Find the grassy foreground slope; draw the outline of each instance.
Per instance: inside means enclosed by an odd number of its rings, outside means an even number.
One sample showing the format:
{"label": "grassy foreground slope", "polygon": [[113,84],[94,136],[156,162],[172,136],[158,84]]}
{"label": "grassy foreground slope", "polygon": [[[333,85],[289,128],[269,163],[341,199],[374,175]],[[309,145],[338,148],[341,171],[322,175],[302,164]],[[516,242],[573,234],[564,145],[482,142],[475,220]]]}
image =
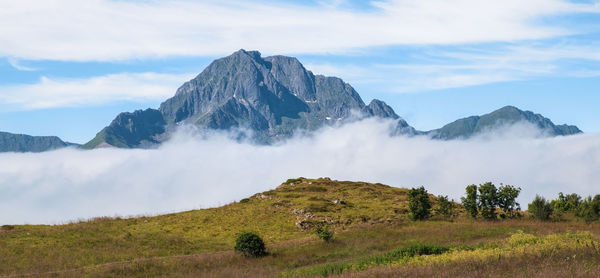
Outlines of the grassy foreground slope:
{"label": "grassy foreground slope", "polygon": [[[100,218],[88,221],[55,226],[39,225],[3,226],[0,230],[0,277],[208,277],[284,277],[333,275],[367,277],[377,276],[388,277],[403,276],[442,277],[471,276],[494,277],[507,276],[533,276],[544,269],[549,269],[545,276],[599,277],[600,273],[599,225],[576,221],[549,222],[545,223],[526,219],[489,222],[472,220],[460,216],[451,221],[435,217],[430,221],[416,222],[408,220],[407,190],[379,184],[334,181],[325,178],[290,180],[274,189],[222,207],[157,216],[126,219]],[[232,251],[236,235],[244,231],[258,232],[265,240],[270,255],[262,258],[246,258]],[[335,232],[334,241],[324,243],[314,235],[313,228],[317,223],[327,223]]]}

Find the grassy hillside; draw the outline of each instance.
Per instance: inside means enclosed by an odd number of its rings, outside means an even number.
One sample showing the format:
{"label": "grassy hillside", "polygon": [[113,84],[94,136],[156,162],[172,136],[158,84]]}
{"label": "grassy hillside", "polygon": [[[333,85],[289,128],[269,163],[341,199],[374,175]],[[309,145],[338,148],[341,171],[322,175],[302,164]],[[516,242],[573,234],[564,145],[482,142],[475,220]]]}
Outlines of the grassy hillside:
{"label": "grassy hillside", "polygon": [[[337,275],[362,277],[407,275],[427,277],[484,276],[531,276],[544,269],[550,269],[545,273],[595,277],[600,275],[599,225],[572,220],[559,222],[540,222],[527,219],[487,222],[468,219],[461,216],[450,220],[435,216],[429,221],[415,222],[408,220],[407,190],[379,184],[334,181],[326,179],[291,179],[277,188],[219,208],[197,210],[160,216],[125,219],[100,218],[82,222],[53,226],[39,225],[3,226],[0,230],[0,277],[40,276],[45,277],[250,277],[281,277]],[[244,231],[254,231],[263,237],[270,255],[260,258],[246,258],[232,251],[236,235]],[[325,244],[314,233],[314,224],[325,223],[335,232],[334,241]]]}

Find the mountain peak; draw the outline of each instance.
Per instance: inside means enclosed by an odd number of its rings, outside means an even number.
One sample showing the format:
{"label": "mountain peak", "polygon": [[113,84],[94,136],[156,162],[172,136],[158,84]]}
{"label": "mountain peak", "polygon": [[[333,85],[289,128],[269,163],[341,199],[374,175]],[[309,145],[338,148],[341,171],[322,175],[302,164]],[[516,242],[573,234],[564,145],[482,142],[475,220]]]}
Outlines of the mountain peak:
{"label": "mountain peak", "polygon": [[583,132],[575,126],[563,125],[556,125],[549,119],[539,114],[536,114],[530,111],[525,111],[511,105],[503,107],[485,115],[468,117],[460,119],[448,124],[441,128],[426,132],[436,139],[452,139],[467,138],[485,131],[504,125],[514,124],[518,122],[527,122],[537,127],[552,136],[577,134]]}
{"label": "mountain peak", "polygon": [[395,113],[393,109],[384,102],[380,100],[376,99],[373,99],[366,108],[370,110],[371,114],[382,118],[386,118],[399,119],[400,117]]}
{"label": "mountain peak", "polygon": [[236,56],[245,55],[257,60],[260,60],[261,58],[261,54],[260,52],[256,50],[251,50],[249,51],[242,49],[239,50],[231,54],[230,56]]}
{"label": "mountain peak", "polygon": [[[349,84],[338,78],[316,75],[306,69],[296,58],[278,55],[262,58],[260,52],[241,49],[228,56],[215,60],[193,79],[183,84],[177,91],[173,97],[164,101],[149,122],[142,119],[147,113],[122,114],[108,127],[97,135],[92,144],[85,146],[98,145],[102,142],[119,147],[143,146],[147,142],[152,142],[169,136],[160,136],[161,124],[167,132],[182,124],[191,124],[201,128],[214,129],[246,128],[252,130],[258,142],[265,143],[289,137],[297,130],[315,130],[324,125],[333,124],[341,120],[350,118],[352,111],[363,111],[369,116],[376,116],[398,120],[399,118],[389,106],[382,102],[376,101],[368,109],[360,96]],[[128,126],[124,121],[118,121],[119,117],[129,119],[135,126]],[[151,127],[151,132],[142,133],[143,126]],[[402,127],[409,126],[403,121]],[[155,116],[158,112],[162,117]],[[112,138],[110,143],[106,138]]]}

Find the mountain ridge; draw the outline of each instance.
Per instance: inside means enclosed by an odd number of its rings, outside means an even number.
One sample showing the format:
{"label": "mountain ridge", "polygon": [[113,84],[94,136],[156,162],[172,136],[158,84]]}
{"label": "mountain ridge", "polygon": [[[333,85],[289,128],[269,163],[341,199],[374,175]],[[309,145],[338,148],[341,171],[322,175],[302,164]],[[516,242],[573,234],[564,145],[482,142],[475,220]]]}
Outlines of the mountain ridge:
{"label": "mountain ridge", "polygon": [[[250,130],[253,134],[241,136],[259,144],[268,144],[289,138],[297,131],[314,131],[324,126],[347,123],[365,117],[376,117],[396,121],[390,135],[426,136],[441,140],[466,139],[490,129],[520,121],[529,122],[553,136],[577,134],[582,132],[578,127],[564,124],[556,125],[549,119],[529,111],[524,111],[512,106],[506,106],[487,114],[462,118],[431,131],[419,131],[411,126],[383,101],[376,99],[366,104],[355,89],[340,78],[316,74],[305,68],[299,60],[293,57],[278,55],[262,57],[260,52],[241,49],[228,56],[214,60],[199,74],[179,87],[173,97],[167,99],[156,109],[151,108],[118,114],[110,124],[97,133],[94,138],[80,147],[87,149],[106,147],[131,148],[154,148],[169,139],[171,134],[181,125],[192,125],[204,130],[227,130],[238,128]],[[22,147],[16,147],[15,139],[0,141],[0,152],[3,148],[19,151],[40,151],[72,145],[59,139],[51,144],[41,139],[37,141],[21,137]],[[26,142],[32,142],[28,147]]]}
{"label": "mountain ridge", "polygon": [[449,140],[456,139],[466,139],[499,126],[514,124],[521,121],[528,122],[545,132],[550,136],[569,135],[583,133],[577,126],[568,125],[564,124],[560,125],[556,125],[549,119],[541,115],[526,110],[522,110],[514,106],[507,105],[490,113],[479,116],[472,116],[459,119],[446,125],[441,128],[432,130],[425,133],[435,139]]}
{"label": "mountain ridge", "polygon": [[[479,133],[485,128],[493,128],[499,125],[523,120],[528,121],[541,128],[550,130],[549,135],[565,135],[576,134],[581,132],[576,126],[554,125],[549,119],[529,111],[522,111],[513,106],[504,107],[489,114],[460,119],[441,128],[428,131],[418,131],[411,126],[383,101],[374,99],[367,106],[353,87],[339,78],[315,74],[305,68],[297,58],[279,55],[264,57],[257,51],[248,51],[241,49],[228,56],[215,60],[199,74],[179,87],[174,96],[164,101],[157,110],[129,113],[117,116],[131,118],[131,123],[144,122],[156,128],[148,132],[134,126],[125,126],[117,120],[113,122],[83,147],[90,148],[110,145],[120,147],[148,147],[166,140],[177,127],[184,124],[189,124],[205,129],[227,130],[233,128],[246,128],[253,131],[255,142],[267,144],[290,137],[297,130],[313,131],[323,126],[352,120],[352,112],[358,112],[365,117],[378,117],[397,121],[391,135],[427,135],[434,139],[446,140],[468,138]],[[154,124],[138,117],[148,113],[161,114],[162,120],[158,115]],[[125,138],[113,142],[101,139],[105,137],[110,138]],[[113,132],[120,129],[121,134]]]}
{"label": "mountain ridge", "polygon": [[18,134],[0,131],[0,152],[40,152],[62,148],[72,146],[78,146],[77,144],[66,142],[56,136],[33,136],[22,134]]}

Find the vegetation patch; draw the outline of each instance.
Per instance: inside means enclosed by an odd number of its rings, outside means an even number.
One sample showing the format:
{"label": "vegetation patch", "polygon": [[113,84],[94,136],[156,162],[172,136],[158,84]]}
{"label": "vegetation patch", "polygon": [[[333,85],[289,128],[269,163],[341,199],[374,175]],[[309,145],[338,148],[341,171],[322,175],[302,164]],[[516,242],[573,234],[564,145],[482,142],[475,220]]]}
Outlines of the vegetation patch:
{"label": "vegetation patch", "polygon": [[449,247],[421,244],[417,244],[400,248],[378,255],[371,256],[355,261],[320,265],[289,272],[281,275],[285,277],[290,276],[312,276],[310,275],[326,276],[345,273],[351,271],[363,271],[370,267],[381,265],[388,265],[395,262],[402,261],[406,261],[410,258],[423,255],[441,254],[450,250]]}
{"label": "vegetation patch", "polygon": [[299,183],[303,181],[304,180],[306,179],[302,177],[298,177],[300,178],[295,178],[294,180],[294,178],[286,180],[285,184],[286,182],[286,184]]}
{"label": "vegetation patch", "polygon": [[512,257],[535,256],[539,257],[548,256],[561,252],[568,251],[576,251],[586,249],[590,249],[600,254],[600,244],[590,232],[584,232],[552,234],[544,236],[537,236],[522,232],[517,232],[511,236],[499,246],[492,248],[477,248],[473,250],[459,250],[437,256],[425,257],[421,257],[414,260],[410,263],[419,265],[440,264],[446,264],[454,262],[477,261],[488,261],[511,258]]}

